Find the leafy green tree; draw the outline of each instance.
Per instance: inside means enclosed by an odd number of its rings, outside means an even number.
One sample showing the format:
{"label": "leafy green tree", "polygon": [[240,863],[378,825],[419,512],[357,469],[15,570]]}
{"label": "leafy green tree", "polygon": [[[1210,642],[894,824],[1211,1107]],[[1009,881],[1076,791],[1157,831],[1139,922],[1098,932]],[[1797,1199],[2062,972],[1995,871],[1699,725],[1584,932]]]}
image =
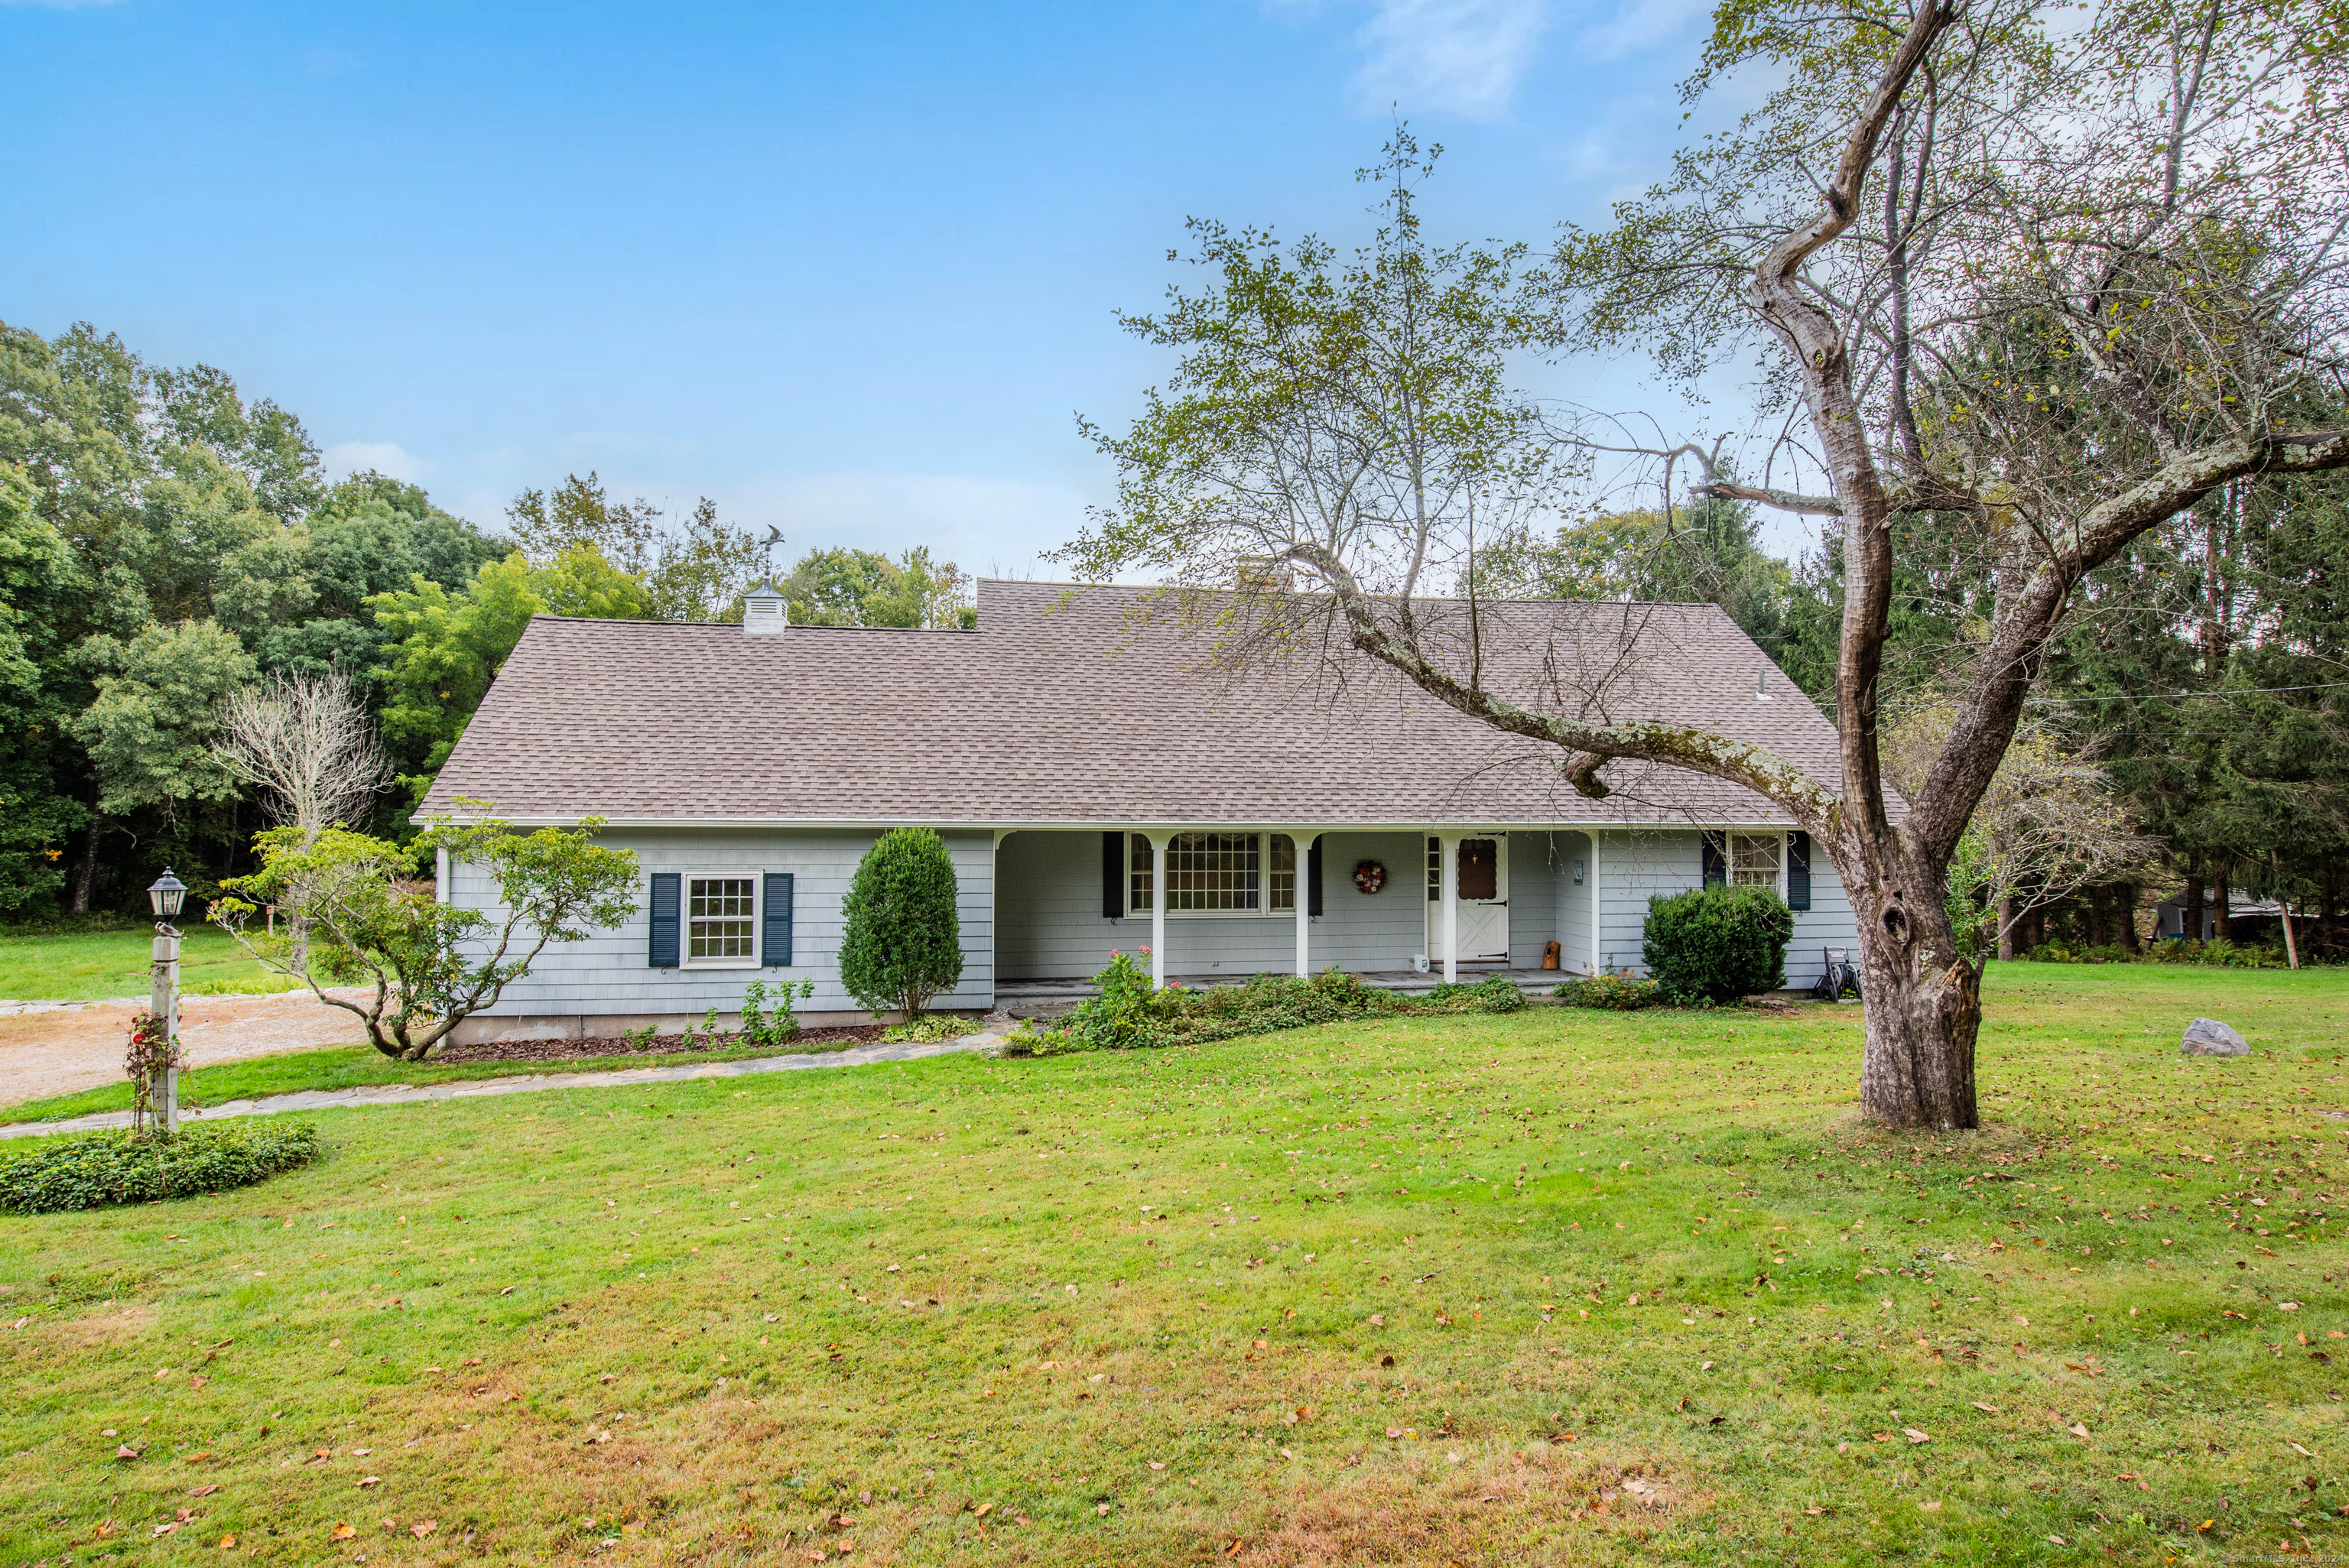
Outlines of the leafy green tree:
{"label": "leafy green tree", "polygon": [[574,474],[552,492],[526,490],[508,510],[516,538],[533,564],[548,568],[568,561],[576,566],[591,552],[641,585],[642,608],[620,612],[621,617],[684,622],[740,620],[741,595],[755,579],[762,552],[748,533],[721,521],[712,500],[703,497],[676,531],[661,527],[662,511],[641,498],[631,503],[612,500],[593,471],[584,479]]}
{"label": "leafy green tree", "polygon": [[32,486],[21,468],[0,462],[0,730],[9,740],[0,750],[0,912],[16,911],[47,900],[64,884],[63,845],[87,815],[86,808],[57,786],[73,696],[60,658],[64,631],[83,583],[70,547],[55,527],[36,515]]}
{"label": "leafy green tree", "polygon": [[907,1023],[919,1016],[934,995],[958,984],[963,965],[957,904],[957,883],[949,851],[936,831],[926,827],[900,827],[883,835],[861,861],[843,904],[844,929],[839,963],[843,985],[872,1011],[899,1010]]}
{"label": "leafy green tree", "polygon": [[935,562],[926,548],[916,547],[894,561],[877,552],[844,548],[811,551],[781,583],[792,623],[802,624],[965,629],[977,625],[968,581],[955,563]]}
{"label": "leafy green tree", "polygon": [[[548,944],[577,942],[633,914],[638,877],[636,855],[592,842],[601,820],[586,819],[574,830],[545,828],[524,835],[490,817],[461,822],[443,817],[408,847],[336,827],[310,836],[289,825],[261,837],[262,867],[252,875],[226,882],[207,917],[228,931],[265,969],[307,984],[320,1001],[360,1017],[376,1049],[398,1060],[420,1060],[466,1017],[495,1005],[505,987],[525,975]],[[437,903],[417,872],[444,849],[454,864],[481,868],[497,887],[499,916]],[[309,940],[298,957],[289,938],[252,932],[250,921],[268,903],[298,915]],[[357,983],[371,994],[358,1000],[333,995],[330,988]]]}
{"label": "leafy green tree", "polygon": [[383,660],[372,672],[386,696],[378,717],[382,736],[412,800],[420,800],[533,616],[542,608],[530,569],[519,553],[481,567],[469,591],[456,594],[437,582],[418,578],[407,591],[370,596],[367,601],[384,637]]}
{"label": "leafy green tree", "polygon": [[97,699],[70,723],[71,732],[86,745],[99,780],[98,810],[117,816],[145,806],[173,812],[186,802],[226,799],[238,793],[238,780],[212,751],[222,707],[232,693],[255,677],[258,665],[233,635],[209,620],[150,626],[126,644],[99,634],[80,644],[76,657],[94,675]]}

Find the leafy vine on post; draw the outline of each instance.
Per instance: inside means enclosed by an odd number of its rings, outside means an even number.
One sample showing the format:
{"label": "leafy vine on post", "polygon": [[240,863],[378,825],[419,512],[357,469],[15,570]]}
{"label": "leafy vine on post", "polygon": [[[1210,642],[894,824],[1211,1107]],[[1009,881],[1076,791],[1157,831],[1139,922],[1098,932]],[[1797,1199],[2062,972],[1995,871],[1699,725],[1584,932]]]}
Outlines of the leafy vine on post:
{"label": "leafy vine on post", "polygon": [[[524,976],[548,944],[575,942],[627,920],[636,907],[637,861],[633,851],[603,848],[591,841],[603,820],[585,817],[574,829],[546,828],[524,834],[488,814],[487,802],[459,801],[481,812],[464,819],[437,815],[409,848],[336,827],[308,834],[291,825],[258,836],[261,870],[225,883],[209,915],[267,971],[302,981],[323,1002],[359,1016],[375,1048],[398,1060],[420,1060],[464,1018],[494,1006],[507,985]],[[471,868],[494,883],[502,916],[440,904],[419,872],[445,849],[453,868]],[[250,919],[270,902],[299,910],[308,936],[308,950],[297,958],[286,938],[251,932]],[[329,986],[367,986],[371,994],[356,1001],[330,991]]]}

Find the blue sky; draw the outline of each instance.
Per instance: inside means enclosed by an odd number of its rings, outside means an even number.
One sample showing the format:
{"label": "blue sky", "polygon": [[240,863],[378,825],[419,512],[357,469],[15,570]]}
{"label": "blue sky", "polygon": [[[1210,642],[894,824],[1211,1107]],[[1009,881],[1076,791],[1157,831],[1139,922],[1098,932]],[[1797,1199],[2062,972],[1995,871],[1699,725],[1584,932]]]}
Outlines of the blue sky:
{"label": "blue sky", "polygon": [[[375,465],[425,484],[450,509],[492,524],[515,490],[593,467],[617,490],[679,507],[706,492],[736,521],[781,525],[793,545],[933,546],[975,570],[1027,571],[1110,491],[1110,471],[1072,429],[1074,411],[1115,426],[1165,362],[1116,330],[1113,310],[1149,307],[1183,271],[1164,260],[1191,213],[1351,241],[1368,223],[1351,170],[1372,160],[1395,111],[1448,152],[1425,211],[1441,236],[1543,239],[1561,218],[1590,222],[1659,174],[1685,129],[1674,86],[1692,63],[1706,13],[1689,0],[1207,0],[1185,4],[353,5],[0,2],[10,130],[0,154],[0,319],[48,333],[87,318],[158,363],[211,362],[301,415],[337,470]],[[1633,372],[1619,366],[1552,373],[1549,388],[1626,403]]]}

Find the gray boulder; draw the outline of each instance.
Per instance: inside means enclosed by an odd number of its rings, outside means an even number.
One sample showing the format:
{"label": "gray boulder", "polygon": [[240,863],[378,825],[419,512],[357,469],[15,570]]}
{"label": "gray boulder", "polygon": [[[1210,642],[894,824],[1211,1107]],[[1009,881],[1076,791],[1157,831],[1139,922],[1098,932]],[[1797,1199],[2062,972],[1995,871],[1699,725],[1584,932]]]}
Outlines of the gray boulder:
{"label": "gray boulder", "polygon": [[2180,1047],[2181,1054],[2222,1057],[2241,1057],[2251,1054],[2251,1046],[2239,1033],[2222,1022],[2206,1017],[2196,1017],[2184,1032]]}

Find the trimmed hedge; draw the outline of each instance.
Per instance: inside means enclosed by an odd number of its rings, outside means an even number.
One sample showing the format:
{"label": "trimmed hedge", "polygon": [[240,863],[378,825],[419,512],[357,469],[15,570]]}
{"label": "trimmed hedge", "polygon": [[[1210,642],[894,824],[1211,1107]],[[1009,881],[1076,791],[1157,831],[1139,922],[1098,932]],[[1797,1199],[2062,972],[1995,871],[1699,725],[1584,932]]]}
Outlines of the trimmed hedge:
{"label": "trimmed hedge", "polygon": [[1792,934],[1794,915],[1772,888],[1713,886],[1673,895],[1652,897],[1643,932],[1643,957],[1650,975],[1666,997],[1728,1003],[1785,986],[1785,952]]}
{"label": "trimmed hedge", "polygon": [[254,1183],[315,1160],[323,1150],[316,1127],[272,1117],[187,1126],[170,1140],[136,1137],[128,1130],[22,1140],[15,1150],[0,1144],[0,1212],[37,1214],[215,1192]]}

